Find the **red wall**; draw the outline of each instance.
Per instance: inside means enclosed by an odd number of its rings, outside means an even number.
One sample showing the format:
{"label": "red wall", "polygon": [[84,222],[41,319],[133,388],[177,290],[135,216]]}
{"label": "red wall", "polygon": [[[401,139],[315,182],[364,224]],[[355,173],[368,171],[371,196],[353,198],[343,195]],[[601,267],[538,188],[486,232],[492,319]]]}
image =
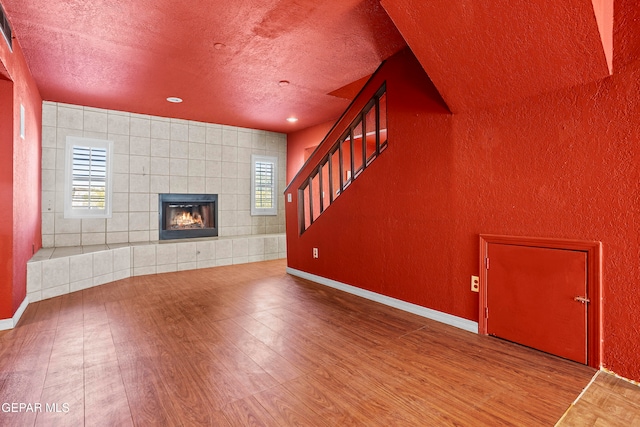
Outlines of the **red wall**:
{"label": "red wall", "polygon": [[305,149],[314,148],[318,146],[336,121],[331,121],[295,132],[287,134],[287,165],[286,182],[289,183],[300,169],[305,162]]}
{"label": "red wall", "polygon": [[11,317],[13,300],[12,287],[13,264],[12,260],[13,244],[13,222],[12,197],[13,190],[12,181],[13,145],[12,124],[13,118],[11,113],[13,109],[13,85],[11,81],[0,79],[0,203],[7,203],[8,208],[3,214],[3,219],[0,223],[0,319]]}
{"label": "red wall", "polygon": [[[12,318],[26,296],[26,263],[41,246],[41,151],[42,99],[28,68],[18,42],[14,39],[12,53],[4,41],[0,38],[0,60],[11,82],[7,81],[0,82],[0,103],[4,106],[0,111],[0,124],[2,128],[0,135],[0,203],[7,207],[0,222],[0,257],[2,264],[0,271],[0,319]],[[25,138],[20,138],[20,105],[24,105],[26,121]]]}
{"label": "red wall", "polygon": [[[478,274],[479,234],[483,233],[602,241],[604,249],[603,274],[604,366],[625,377],[640,380],[640,293],[637,286],[640,275],[640,135],[637,130],[640,117],[640,61],[633,62],[600,82],[561,91],[494,108],[451,115],[411,53],[405,50],[388,61],[362,95],[365,103],[383,80],[387,80],[389,147],[301,237],[299,233],[297,214],[297,189],[310,169],[326,151],[324,145],[288,190],[295,200],[287,205],[288,266],[477,322],[478,295],[469,290],[470,275]],[[319,247],[320,259],[312,259],[312,247]]]}

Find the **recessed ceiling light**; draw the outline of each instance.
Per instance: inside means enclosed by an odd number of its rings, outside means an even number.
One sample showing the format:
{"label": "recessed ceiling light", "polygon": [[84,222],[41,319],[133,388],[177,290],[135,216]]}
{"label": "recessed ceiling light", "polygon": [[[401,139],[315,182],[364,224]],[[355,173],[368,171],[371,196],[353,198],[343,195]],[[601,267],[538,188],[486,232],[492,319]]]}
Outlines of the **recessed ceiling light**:
{"label": "recessed ceiling light", "polygon": [[225,47],[225,44],[221,43],[216,43],[213,45],[216,50],[220,50]]}
{"label": "recessed ceiling light", "polygon": [[279,86],[284,87],[289,85],[291,83],[287,80],[282,80],[278,82]]}
{"label": "recessed ceiling light", "polygon": [[285,120],[289,121],[287,122],[294,123],[298,121],[298,118],[294,117],[290,117]]}
{"label": "recessed ceiling light", "polygon": [[180,103],[184,101],[181,98],[177,97],[169,97],[165,99],[171,103]]}

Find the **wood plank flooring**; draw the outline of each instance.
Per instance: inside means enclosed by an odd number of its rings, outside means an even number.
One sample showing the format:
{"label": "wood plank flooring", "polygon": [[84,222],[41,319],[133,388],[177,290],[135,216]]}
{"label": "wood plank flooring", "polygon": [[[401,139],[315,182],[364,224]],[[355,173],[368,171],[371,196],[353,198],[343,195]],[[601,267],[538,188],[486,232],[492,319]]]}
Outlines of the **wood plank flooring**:
{"label": "wood plank flooring", "polygon": [[114,426],[139,425],[196,426],[377,426],[480,425],[553,426],[594,376],[593,369],[497,339],[473,334],[287,275],[284,260],[131,278],[29,305],[17,328],[0,333],[0,404],[42,404],[42,410],[0,411],[1,426]]}
{"label": "wood plank flooring", "polygon": [[557,423],[557,427],[607,426],[612,427],[640,427],[640,387],[604,372],[598,372],[596,377],[575,405],[570,408],[562,419]]}

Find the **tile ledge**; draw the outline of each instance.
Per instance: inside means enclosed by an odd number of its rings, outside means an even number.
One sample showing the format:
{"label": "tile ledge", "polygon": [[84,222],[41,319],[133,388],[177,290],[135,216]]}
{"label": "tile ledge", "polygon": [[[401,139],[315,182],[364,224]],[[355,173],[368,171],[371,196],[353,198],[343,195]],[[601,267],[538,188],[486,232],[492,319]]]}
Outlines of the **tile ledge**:
{"label": "tile ledge", "polygon": [[[175,239],[156,241],[141,242],[119,243],[100,245],[74,246],[66,246],[42,248],[28,261],[28,263],[81,255],[104,251],[130,247],[156,245],[209,241],[246,239],[269,238],[285,236],[285,233],[275,233],[273,234],[238,235],[230,236],[223,236],[185,239]],[[59,251],[59,255],[56,255],[56,251]]]}

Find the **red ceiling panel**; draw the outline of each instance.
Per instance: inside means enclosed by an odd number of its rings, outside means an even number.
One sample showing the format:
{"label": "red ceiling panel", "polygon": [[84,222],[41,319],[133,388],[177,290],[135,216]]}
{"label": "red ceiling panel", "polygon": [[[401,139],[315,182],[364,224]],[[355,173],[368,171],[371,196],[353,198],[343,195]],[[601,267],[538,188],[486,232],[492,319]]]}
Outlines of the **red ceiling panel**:
{"label": "red ceiling panel", "polygon": [[[327,94],[373,72],[383,60],[406,45],[377,0],[286,1],[280,0],[248,0],[233,2],[196,0],[189,2],[157,0],[2,0],[14,30],[44,99],[54,101],[277,131],[288,132],[337,118],[350,102]],[[165,100],[169,95],[184,98],[183,104],[170,104]],[[284,120],[292,114],[300,118],[299,122],[292,125]],[[279,80],[289,80],[289,86],[278,85]]]}
{"label": "red ceiling panel", "polygon": [[[377,0],[246,0],[235,2],[195,0],[189,3],[160,0],[2,0],[43,97],[48,100],[157,115],[289,132],[337,118],[348,104],[361,79],[375,71],[381,61],[405,46],[405,39],[453,112],[510,102],[536,94],[592,81],[607,76],[612,64],[613,0],[564,0],[560,1],[500,0],[485,3],[465,0],[382,0],[383,9]],[[185,102],[177,105],[165,101],[167,96],[180,96]],[[284,120],[292,115],[301,119],[294,125]],[[290,85],[278,85],[279,80],[288,80]]]}
{"label": "red ceiling panel", "polygon": [[[600,79],[608,75],[612,54],[611,31],[613,23],[613,0],[567,0],[557,1],[505,0],[483,1],[455,0],[382,0],[382,4],[450,108],[454,112],[510,102],[541,93]],[[604,32],[601,38],[599,27]]]}

